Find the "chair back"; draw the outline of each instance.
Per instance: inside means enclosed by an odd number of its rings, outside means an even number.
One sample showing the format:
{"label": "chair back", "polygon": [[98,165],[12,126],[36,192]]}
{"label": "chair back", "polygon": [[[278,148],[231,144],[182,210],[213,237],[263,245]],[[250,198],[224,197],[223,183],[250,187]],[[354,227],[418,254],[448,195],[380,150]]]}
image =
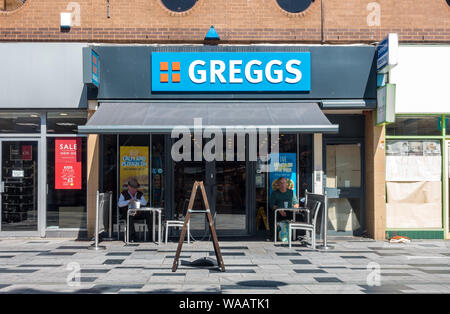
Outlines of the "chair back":
{"label": "chair back", "polygon": [[310,193],[306,189],[305,194],[305,205],[310,211],[310,221],[307,223],[316,224],[316,230],[322,234],[323,225],[326,223],[326,219],[324,219],[323,215],[325,211],[324,209],[327,203],[326,199],[326,195]]}

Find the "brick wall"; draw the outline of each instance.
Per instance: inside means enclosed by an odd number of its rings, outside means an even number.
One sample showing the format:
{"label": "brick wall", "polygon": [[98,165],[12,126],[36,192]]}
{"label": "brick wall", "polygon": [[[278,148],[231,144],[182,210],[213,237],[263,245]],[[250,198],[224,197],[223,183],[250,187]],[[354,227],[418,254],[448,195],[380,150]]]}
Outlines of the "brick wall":
{"label": "brick wall", "polygon": [[[277,5],[276,0],[199,0],[191,10],[183,13],[174,13],[166,9],[159,0],[110,0],[109,12],[110,18],[108,18],[107,0],[29,0],[20,8],[12,12],[0,12],[0,40],[9,41],[72,41],[136,43],[175,43],[184,42],[201,43],[210,26],[214,25],[223,43],[255,43],[262,42],[285,43],[295,42],[302,43],[317,43],[321,41],[322,27],[321,18],[322,14],[321,1],[317,0],[304,12],[297,14],[290,14],[284,11]],[[445,0],[324,0],[324,37],[326,42],[330,43],[377,42],[389,32],[398,32],[401,42],[450,42],[450,9]],[[80,5],[80,26],[75,26],[68,32],[62,32],[59,27],[60,13],[70,11],[69,4],[74,2]]]}

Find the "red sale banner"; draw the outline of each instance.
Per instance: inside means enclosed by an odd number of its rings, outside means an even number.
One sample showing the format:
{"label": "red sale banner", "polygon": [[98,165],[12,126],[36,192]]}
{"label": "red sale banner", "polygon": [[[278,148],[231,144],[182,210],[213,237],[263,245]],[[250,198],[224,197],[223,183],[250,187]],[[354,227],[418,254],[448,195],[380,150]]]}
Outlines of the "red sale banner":
{"label": "red sale banner", "polygon": [[55,140],[55,189],[81,189],[82,174],[81,153],[81,138],[60,138]]}

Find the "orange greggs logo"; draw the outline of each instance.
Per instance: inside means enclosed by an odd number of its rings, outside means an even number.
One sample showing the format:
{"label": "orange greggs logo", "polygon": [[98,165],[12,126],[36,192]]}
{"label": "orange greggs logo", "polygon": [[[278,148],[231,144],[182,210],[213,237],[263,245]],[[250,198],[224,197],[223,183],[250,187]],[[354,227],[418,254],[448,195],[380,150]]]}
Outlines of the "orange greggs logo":
{"label": "orange greggs logo", "polygon": [[[160,82],[163,83],[169,83],[169,62],[160,62]],[[171,82],[174,83],[179,83],[180,81],[180,62],[171,62]]]}

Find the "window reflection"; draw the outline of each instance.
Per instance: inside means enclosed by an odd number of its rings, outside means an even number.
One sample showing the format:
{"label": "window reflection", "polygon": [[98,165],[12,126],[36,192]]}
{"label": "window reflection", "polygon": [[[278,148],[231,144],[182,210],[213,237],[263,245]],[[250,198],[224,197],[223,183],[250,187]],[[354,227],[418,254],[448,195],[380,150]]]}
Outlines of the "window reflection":
{"label": "window reflection", "polygon": [[41,121],[40,113],[26,112],[0,112],[0,133],[39,133],[41,129],[40,127]]}

